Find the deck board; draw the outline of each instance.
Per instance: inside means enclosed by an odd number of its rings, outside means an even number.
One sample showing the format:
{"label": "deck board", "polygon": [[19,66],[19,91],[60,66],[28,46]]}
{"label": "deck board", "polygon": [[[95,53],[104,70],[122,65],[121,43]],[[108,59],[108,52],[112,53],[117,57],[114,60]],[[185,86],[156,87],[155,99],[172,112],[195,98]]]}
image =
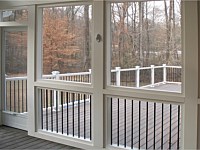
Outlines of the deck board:
{"label": "deck board", "polygon": [[76,148],[53,142],[29,136],[28,135],[26,131],[21,130],[8,127],[4,126],[0,126],[0,149],[60,149],[64,150],[71,149],[79,149],[77,148]]}
{"label": "deck board", "polygon": [[181,93],[181,83],[176,84],[178,83],[168,83],[164,84],[162,83],[157,85],[156,85],[152,87],[153,86],[148,86],[142,87],[140,88],[155,90],[166,91],[170,92],[174,92]]}

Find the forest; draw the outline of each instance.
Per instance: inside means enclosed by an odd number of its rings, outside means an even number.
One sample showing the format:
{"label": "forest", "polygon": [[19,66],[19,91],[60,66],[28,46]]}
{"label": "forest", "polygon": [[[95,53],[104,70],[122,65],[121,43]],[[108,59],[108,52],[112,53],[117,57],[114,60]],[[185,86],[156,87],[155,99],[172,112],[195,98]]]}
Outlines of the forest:
{"label": "forest", "polygon": [[[121,3],[115,2],[110,4],[110,19],[108,18],[110,22],[110,39],[111,37],[110,49],[105,50],[111,52],[111,65],[112,69],[116,67],[127,68],[138,66],[160,65],[164,64],[177,66],[181,66],[182,62],[181,31],[181,0],[161,0],[163,1],[133,2],[125,2]],[[42,27],[43,74],[51,74],[51,72],[57,70],[61,73],[80,72],[87,71],[91,68],[92,36],[92,26],[93,22],[92,9],[92,5],[74,5],[70,6],[43,8]],[[17,42],[9,42],[6,51],[6,63],[7,73],[13,74],[24,73],[26,72],[26,65],[25,52],[19,53],[10,53],[13,51],[22,51],[20,43],[15,40]],[[12,16],[17,16],[15,17],[10,17],[8,13],[4,16],[6,21],[10,21],[14,18],[16,22],[18,17],[20,21],[20,16],[24,16],[24,13],[17,11],[13,11]],[[23,51],[27,51],[25,47]]]}
{"label": "forest", "polygon": [[116,67],[119,66],[123,68],[129,68],[137,66],[141,66],[141,67],[153,65],[160,65],[164,64],[171,65],[181,65],[181,51],[182,53],[181,44],[181,1],[173,0],[170,1],[164,0],[162,1],[136,2],[116,3],[112,3],[111,6],[112,46],[112,67]]}

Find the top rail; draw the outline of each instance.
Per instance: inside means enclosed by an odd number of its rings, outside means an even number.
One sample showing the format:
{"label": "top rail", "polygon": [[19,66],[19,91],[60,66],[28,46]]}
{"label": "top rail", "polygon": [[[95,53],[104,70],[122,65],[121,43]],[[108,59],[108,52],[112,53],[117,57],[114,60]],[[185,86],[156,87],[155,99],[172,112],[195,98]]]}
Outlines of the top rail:
{"label": "top rail", "polygon": [[[130,77],[130,74],[128,78],[133,78],[130,80],[134,80],[136,81],[132,81],[136,87],[140,87],[141,86],[140,83],[142,83],[144,78],[146,78],[146,80],[149,80],[149,76],[150,74],[150,80],[152,81],[147,81],[150,83],[144,83],[147,85],[152,85],[152,86],[157,83],[154,82],[158,82],[158,76],[163,83],[166,83],[167,81],[172,82],[179,82],[181,81],[177,79],[180,78],[181,72],[177,70],[173,71],[174,70],[166,70],[169,69],[180,69],[183,67],[179,66],[168,66],[165,64],[161,65],[163,66],[156,66],[152,65],[149,67],[143,67],[137,66],[134,68],[125,68],[121,69],[120,67],[116,67],[116,68],[111,70],[111,73],[117,73],[115,74],[117,75],[113,74],[115,78],[112,82],[115,82],[117,86],[121,86],[121,81],[122,83],[125,77],[126,82],[130,82],[128,81],[127,80],[127,75],[125,74],[120,74],[123,72],[129,72],[134,71],[135,73],[131,75],[134,77]],[[60,74],[59,71],[53,71],[52,74],[47,75],[43,75],[44,80],[45,79],[50,79],[63,80],[67,80],[62,77],[72,77],[70,80],[71,82],[84,82],[84,80],[82,80],[81,81],[82,77],[87,76],[88,80],[88,83],[91,79],[91,75],[90,77],[92,71],[90,68],[88,72],[68,73]],[[14,81],[27,80],[27,77],[25,76],[23,77],[6,77],[6,81]],[[149,70],[147,74],[146,75],[148,75],[148,77],[143,74],[146,72],[139,73],[143,70]],[[161,70],[154,70],[156,69],[163,69]],[[80,81],[79,78],[79,76],[80,77]]]}

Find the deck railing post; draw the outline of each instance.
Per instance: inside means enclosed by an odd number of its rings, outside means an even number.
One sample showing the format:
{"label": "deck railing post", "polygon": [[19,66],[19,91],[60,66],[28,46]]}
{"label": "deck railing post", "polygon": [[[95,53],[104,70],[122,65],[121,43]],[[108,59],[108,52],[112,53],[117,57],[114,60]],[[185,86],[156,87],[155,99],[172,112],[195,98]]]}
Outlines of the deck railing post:
{"label": "deck railing post", "polygon": [[89,69],[89,83],[91,83],[91,81],[92,69]]}
{"label": "deck railing post", "polygon": [[115,68],[116,72],[116,86],[120,86],[121,78],[121,69],[120,71],[121,67],[117,67]]}
{"label": "deck railing post", "polygon": [[155,74],[154,71],[155,73],[155,68],[154,67],[156,66],[152,65],[151,66],[151,86],[153,87],[155,83],[155,79],[154,76],[155,78]]}
{"label": "deck railing post", "polygon": [[136,66],[135,69],[136,67],[136,87],[139,88],[140,86],[140,66]]}
{"label": "deck railing post", "polygon": [[167,64],[163,64],[163,83],[166,83],[167,72],[166,65]]}
{"label": "deck railing post", "polygon": [[[56,109],[56,103],[58,100],[58,107],[60,103],[60,92],[56,90],[54,90],[54,95],[53,93],[54,97],[54,109]],[[53,79],[58,80],[59,80],[59,76],[60,72],[58,71],[54,71],[53,70],[52,75],[56,77]],[[58,94],[58,95],[57,96],[57,94]],[[58,108],[59,110],[59,107]]]}

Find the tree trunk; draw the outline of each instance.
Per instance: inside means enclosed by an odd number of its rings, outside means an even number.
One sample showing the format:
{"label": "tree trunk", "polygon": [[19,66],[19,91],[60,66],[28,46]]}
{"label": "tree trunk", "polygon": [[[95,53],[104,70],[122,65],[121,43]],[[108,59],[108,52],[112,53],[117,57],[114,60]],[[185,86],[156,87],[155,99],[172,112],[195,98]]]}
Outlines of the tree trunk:
{"label": "tree trunk", "polygon": [[[114,5],[115,4],[111,5],[111,10],[112,14],[111,15],[113,23],[112,21],[111,24],[111,28],[112,42],[112,51],[115,52],[116,52],[116,46],[114,45],[116,45],[115,41],[116,43],[116,38],[117,34],[116,30],[117,30],[116,26],[117,26],[115,19],[114,9]],[[120,63],[119,56],[117,60],[117,55],[112,54],[112,60],[113,58],[112,62],[113,64],[111,65],[117,66],[115,65],[120,66],[119,61]],[[116,64],[114,64],[114,61],[116,61]]]}
{"label": "tree trunk", "polygon": [[90,53],[89,38],[89,5],[85,5],[84,9],[84,13],[85,27],[85,34],[84,32],[85,38],[85,45],[84,60],[84,69],[87,70],[91,68],[90,63]]}
{"label": "tree trunk", "polygon": [[124,65],[124,55],[125,47],[124,43],[125,45],[125,39],[124,41],[125,35],[125,22],[127,7],[127,3],[123,3],[122,5],[121,3],[121,9],[120,7],[117,3],[117,7],[118,7],[120,22],[119,20],[119,44],[118,42],[119,48],[119,57],[120,63],[119,61],[120,67],[123,67]]}
{"label": "tree trunk", "polygon": [[176,20],[175,15],[175,5],[173,0],[172,2],[173,16],[173,23],[172,38],[172,42],[173,46],[172,44],[173,48],[172,46],[173,52],[173,56],[175,61],[177,62],[178,58],[178,54],[176,46],[176,40],[175,42],[176,38],[176,22],[175,18]]}
{"label": "tree trunk", "polygon": [[132,33],[131,31],[132,35],[132,47],[133,45],[132,50],[132,58],[135,58],[135,54],[137,46],[136,37],[136,17],[137,9],[136,11],[137,6],[135,1],[134,4],[133,2],[131,6],[132,12],[132,20],[131,21],[132,25],[131,23],[132,29]]}
{"label": "tree trunk", "polygon": [[167,39],[166,44],[166,64],[169,64],[170,50],[170,24],[169,19],[170,21],[168,14],[167,8],[167,4],[166,0],[164,0],[165,12],[166,26],[166,38],[167,36],[166,41]]}
{"label": "tree trunk", "polygon": [[141,68],[143,65],[143,59],[144,61],[143,52],[143,27],[144,13],[144,3],[142,2],[138,2],[139,6],[139,58]]}
{"label": "tree trunk", "polygon": [[148,2],[146,2],[146,25],[145,23],[146,27],[146,66],[149,66],[149,55],[150,43],[149,32],[149,28],[148,13]]}

